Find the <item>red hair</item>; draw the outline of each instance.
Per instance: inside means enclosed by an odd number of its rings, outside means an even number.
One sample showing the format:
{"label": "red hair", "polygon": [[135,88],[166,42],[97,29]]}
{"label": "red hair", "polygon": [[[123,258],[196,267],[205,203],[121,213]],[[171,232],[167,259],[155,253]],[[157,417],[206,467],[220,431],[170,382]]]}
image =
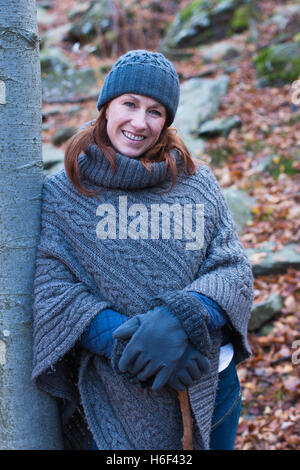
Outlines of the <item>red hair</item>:
{"label": "red hair", "polygon": [[[112,146],[106,131],[106,122],[105,113],[108,103],[101,108],[97,119],[86,128],[80,131],[71,138],[66,149],[64,161],[66,173],[69,179],[79,192],[89,196],[96,195],[96,192],[87,189],[81,184],[79,179],[78,156],[86,151],[91,144],[96,144],[101,150],[112,166],[113,171],[116,171],[116,162],[115,151]],[[176,162],[169,152],[174,149],[177,150],[182,161],[184,170],[190,175],[194,174],[196,170],[196,166],[188,150],[182,141],[176,134],[176,129],[165,126],[156,144],[143,155],[140,159],[141,162],[150,173],[149,163],[166,161],[166,167],[170,166],[172,174],[172,183],[171,190],[176,183],[177,173],[177,169]]]}

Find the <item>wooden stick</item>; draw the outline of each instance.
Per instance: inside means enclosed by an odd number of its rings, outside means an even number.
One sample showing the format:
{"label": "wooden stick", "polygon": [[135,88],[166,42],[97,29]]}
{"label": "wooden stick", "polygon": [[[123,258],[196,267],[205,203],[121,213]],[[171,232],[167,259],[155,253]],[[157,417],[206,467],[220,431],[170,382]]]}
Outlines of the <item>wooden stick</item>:
{"label": "wooden stick", "polygon": [[193,450],[193,431],[192,418],[189,401],[188,393],[186,389],[183,391],[179,391],[178,396],[180,404],[181,411],[184,431],[182,439],[183,450]]}

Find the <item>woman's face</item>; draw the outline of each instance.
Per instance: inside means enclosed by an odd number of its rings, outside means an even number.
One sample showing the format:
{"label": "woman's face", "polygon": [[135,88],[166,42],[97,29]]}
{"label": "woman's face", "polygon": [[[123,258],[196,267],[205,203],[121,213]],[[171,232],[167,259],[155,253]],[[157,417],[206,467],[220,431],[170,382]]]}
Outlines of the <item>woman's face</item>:
{"label": "woman's face", "polygon": [[130,93],[121,95],[110,102],[106,111],[107,127],[107,133],[110,140],[115,149],[120,153],[129,157],[139,157],[152,147],[158,140],[165,123],[167,117],[166,108],[160,103],[149,97]]}

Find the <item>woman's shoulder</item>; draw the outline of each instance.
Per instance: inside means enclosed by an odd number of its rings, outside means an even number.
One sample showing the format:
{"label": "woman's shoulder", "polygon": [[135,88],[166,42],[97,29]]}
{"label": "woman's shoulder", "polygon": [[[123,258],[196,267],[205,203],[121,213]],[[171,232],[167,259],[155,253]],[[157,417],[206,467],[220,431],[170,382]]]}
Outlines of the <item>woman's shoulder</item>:
{"label": "woman's shoulder", "polygon": [[197,170],[191,175],[186,175],[181,181],[180,190],[188,199],[204,205],[212,217],[219,217],[221,212],[227,213],[227,205],[224,194],[219,182],[212,169],[206,164],[201,162],[197,162]]}
{"label": "woman's shoulder", "polygon": [[217,179],[213,171],[209,165],[203,162],[197,162],[196,160],[196,168],[195,177],[201,180],[204,178],[209,181],[213,183],[218,183]]}
{"label": "woman's shoulder", "polygon": [[61,170],[53,174],[46,176],[43,183],[43,198],[48,198],[52,196],[56,197],[65,193],[66,188],[71,188],[72,186],[66,174],[65,169],[61,169]]}
{"label": "woman's shoulder", "polygon": [[218,193],[221,191],[220,185],[213,171],[206,163],[195,161],[196,167],[196,171],[191,175],[185,175],[185,181],[190,184],[198,190],[203,191],[212,190]]}

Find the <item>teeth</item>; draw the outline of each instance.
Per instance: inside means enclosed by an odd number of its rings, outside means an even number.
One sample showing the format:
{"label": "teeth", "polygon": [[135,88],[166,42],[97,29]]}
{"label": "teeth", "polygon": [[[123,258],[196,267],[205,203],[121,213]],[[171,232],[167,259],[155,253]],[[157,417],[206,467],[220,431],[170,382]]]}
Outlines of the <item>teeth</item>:
{"label": "teeth", "polygon": [[128,138],[132,140],[138,141],[143,140],[144,140],[145,137],[141,136],[137,136],[133,134],[132,134],[129,132],[123,131],[123,134]]}

